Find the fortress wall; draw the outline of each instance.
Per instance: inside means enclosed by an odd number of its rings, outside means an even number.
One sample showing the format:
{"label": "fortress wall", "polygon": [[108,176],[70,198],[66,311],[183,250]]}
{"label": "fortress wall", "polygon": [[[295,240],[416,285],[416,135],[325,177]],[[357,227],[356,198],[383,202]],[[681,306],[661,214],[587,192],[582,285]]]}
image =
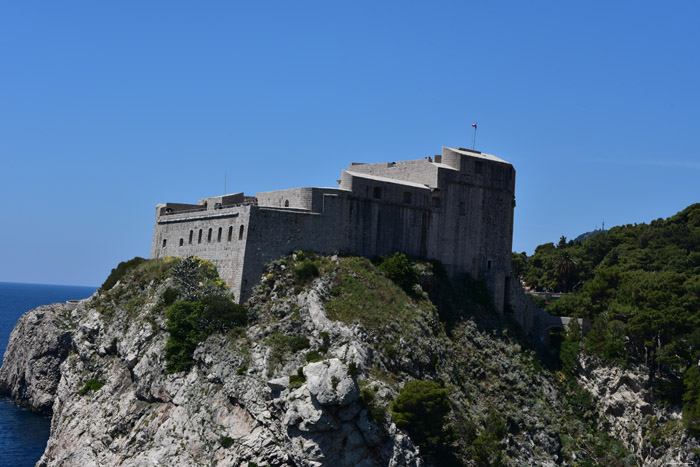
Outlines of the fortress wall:
{"label": "fortress wall", "polygon": [[338,249],[336,240],[337,234],[336,225],[333,219],[320,214],[299,212],[261,207],[256,207],[251,211],[250,228],[248,235],[245,256],[245,266],[242,278],[242,300],[247,299],[253,286],[259,282],[265,263],[298,250],[312,250],[322,254],[331,254]]}
{"label": "fortress wall", "polygon": [[[429,208],[431,204],[431,190],[427,187],[417,186],[409,184],[394,183],[373,178],[365,178],[361,176],[355,176],[345,171],[342,173],[342,186],[353,193],[351,195],[361,198],[374,200],[378,202],[391,204],[399,206],[404,206],[424,208]],[[407,199],[406,193],[411,193]]]}
{"label": "fortress wall", "polygon": [[319,213],[323,211],[323,195],[329,193],[336,193],[340,190],[333,188],[303,187],[305,188],[298,188],[259,193],[256,194],[259,206],[274,207],[285,207],[308,210]]}
{"label": "fortress wall", "polygon": [[298,188],[258,193],[256,195],[259,206],[276,207],[285,207],[310,210],[312,209],[312,188]]}
{"label": "fortress wall", "polygon": [[417,159],[419,160],[399,161],[392,163],[364,164],[351,164],[347,170],[354,172],[390,178],[428,185],[433,187],[437,186],[437,177],[438,167],[426,159]]}
{"label": "fortress wall", "polygon": [[401,206],[386,204],[379,201],[350,197],[336,197],[326,196],[327,212],[334,213],[334,223],[338,226],[335,241],[337,250],[342,253],[366,256],[384,255],[400,251],[416,257],[425,256],[428,239],[435,234],[436,222],[431,222],[433,213],[431,211],[410,206]]}
{"label": "fortress wall", "polygon": [[[229,286],[237,298],[241,296],[241,281],[243,274],[243,261],[249,224],[251,206],[241,206],[235,208],[162,216],[157,216],[151,258],[163,258],[169,256],[187,257],[194,256],[213,261],[216,265],[220,276]],[[219,229],[221,229],[221,238],[219,241]],[[190,230],[193,238],[190,244]],[[208,237],[211,228],[211,238]],[[165,247],[162,240],[166,240]],[[180,247],[180,240],[184,243]],[[229,241],[229,232],[232,233]],[[199,235],[201,229],[201,242]],[[240,234],[243,227],[243,235]]]}
{"label": "fortress wall", "polygon": [[[512,238],[515,172],[510,164],[488,155],[479,156],[443,148],[442,163],[433,163],[426,159],[379,164],[355,164],[341,174],[340,188],[300,188],[258,193],[258,205],[214,210],[214,199],[228,200],[230,196],[245,199],[242,194],[199,200],[207,203],[207,211],[157,216],[151,256],[155,258],[171,255],[184,256],[195,255],[216,262],[223,279],[230,285],[239,300],[246,300],[253,286],[259,282],[264,263],[296,250],[313,250],[323,254],[342,253],[371,257],[400,251],[413,256],[441,260],[451,277],[465,272],[486,281],[498,309],[502,310],[510,298],[510,265]],[[245,227],[242,237],[237,238],[241,224]],[[232,240],[228,241],[228,228],[232,228]],[[448,166],[445,162],[459,166],[461,171]],[[193,242],[189,242],[189,231],[193,230]],[[222,228],[222,241],[218,237],[218,228]],[[192,208],[198,205],[172,205]],[[161,212],[164,205],[158,205],[157,213]],[[199,228],[203,233],[199,243]]]}

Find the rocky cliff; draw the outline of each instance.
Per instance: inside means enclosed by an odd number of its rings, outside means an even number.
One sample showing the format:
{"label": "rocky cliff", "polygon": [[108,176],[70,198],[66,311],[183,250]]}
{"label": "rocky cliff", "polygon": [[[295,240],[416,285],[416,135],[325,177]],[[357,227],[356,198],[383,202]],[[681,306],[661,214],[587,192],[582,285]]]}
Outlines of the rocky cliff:
{"label": "rocky cliff", "polygon": [[[398,286],[365,258],[321,258],[299,254],[272,262],[247,305],[247,324],[208,327],[211,333],[191,343],[191,354],[179,355],[173,350],[172,303],[195,303],[209,296],[227,294],[209,263],[195,259],[145,262],[124,273],[116,285],[72,306],[56,304],[25,313],[13,331],[0,375],[0,391],[33,410],[53,413],[51,437],[39,465],[227,465],[362,466],[385,465],[548,465],[615,460],[635,463],[635,458],[618,442],[599,436],[598,419],[570,397],[558,375],[541,368],[534,353],[513,337],[518,333],[488,308],[485,290],[472,280],[452,284],[431,264],[413,263],[418,278],[412,289]],[[414,427],[397,428],[391,415],[391,404],[411,380],[436,381],[446,390],[450,408],[441,436],[450,453],[444,455],[422,440]],[[172,358],[178,355],[188,362],[186,369],[174,369]],[[602,384],[590,382],[592,392]]]}

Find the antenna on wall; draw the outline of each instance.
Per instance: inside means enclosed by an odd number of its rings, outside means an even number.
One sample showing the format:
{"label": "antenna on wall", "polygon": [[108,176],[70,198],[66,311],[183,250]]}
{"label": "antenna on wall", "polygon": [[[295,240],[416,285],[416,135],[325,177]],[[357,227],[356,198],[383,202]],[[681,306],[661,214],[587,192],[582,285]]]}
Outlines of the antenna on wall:
{"label": "antenna on wall", "polygon": [[475,121],[472,125],[472,126],[474,129],[473,137],[473,141],[472,150],[475,150],[475,145],[477,126],[477,122]]}

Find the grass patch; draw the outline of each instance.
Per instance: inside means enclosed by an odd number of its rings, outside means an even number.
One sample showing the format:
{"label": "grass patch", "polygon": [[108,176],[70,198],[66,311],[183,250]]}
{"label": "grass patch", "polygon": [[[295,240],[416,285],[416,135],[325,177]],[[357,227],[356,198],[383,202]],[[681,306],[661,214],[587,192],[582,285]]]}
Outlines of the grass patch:
{"label": "grass patch", "polygon": [[286,355],[290,353],[295,353],[310,347],[310,342],[307,336],[293,336],[280,333],[272,333],[267,340],[267,345],[272,349],[269,358],[269,369],[272,369],[283,362]]}
{"label": "grass patch", "polygon": [[412,301],[399,286],[379,272],[371,262],[365,258],[353,257],[345,257],[340,259],[340,266],[336,281],[331,291],[331,297],[325,305],[329,319],[340,321],[349,324],[358,321],[367,329],[377,330],[390,323],[397,321],[407,323],[412,313],[408,312],[411,307]]}

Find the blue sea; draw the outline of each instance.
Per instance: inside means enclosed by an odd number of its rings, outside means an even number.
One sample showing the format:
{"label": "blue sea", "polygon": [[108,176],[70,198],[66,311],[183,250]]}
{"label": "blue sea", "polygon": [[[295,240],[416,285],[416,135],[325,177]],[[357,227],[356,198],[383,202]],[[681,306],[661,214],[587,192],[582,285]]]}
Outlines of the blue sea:
{"label": "blue sea", "polygon": [[[17,406],[9,399],[0,397],[0,466],[32,467],[40,458],[45,448],[50,432],[50,418],[38,415]],[[27,311],[42,305],[89,297],[97,289],[93,287],[25,284],[0,282],[0,348],[3,358],[10,334],[20,316]]]}

